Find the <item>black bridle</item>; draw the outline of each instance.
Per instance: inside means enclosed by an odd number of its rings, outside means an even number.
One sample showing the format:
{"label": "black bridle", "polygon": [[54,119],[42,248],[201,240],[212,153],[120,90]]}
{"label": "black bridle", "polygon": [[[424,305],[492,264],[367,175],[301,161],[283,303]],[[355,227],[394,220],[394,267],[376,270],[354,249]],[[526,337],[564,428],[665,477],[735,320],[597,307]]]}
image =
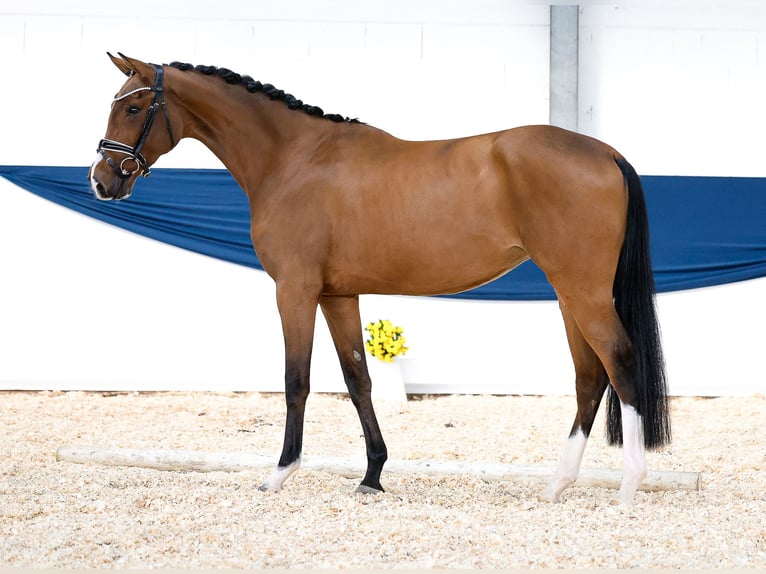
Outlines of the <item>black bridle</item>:
{"label": "black bridle", "polygon": [[[153,65],[156,73],[154,84],[152,87],[145,86],[131,91],[121,96],[115,97],[113,101],[116,102],[141,91],[152,91],[154,95],[153,101],[149,109],[137,142],[134,147],[114,140],[104,138],[99,143],[97,150],[111,168],[120,175],[128,177],[139,171],[144,177],[148,177],[151,171],[141,151],[147,139],[153,124],[157,108],[162,108],[168,134],[170,138],[171,148],[175,146],[175,142],[165,100],[163,84],[164,76],[163,66]],[[127,156],[117,166],[106,152],[120,153]],[[136,165],[136,169],[130,170],[125,168],[125,163],[132,160]]]}

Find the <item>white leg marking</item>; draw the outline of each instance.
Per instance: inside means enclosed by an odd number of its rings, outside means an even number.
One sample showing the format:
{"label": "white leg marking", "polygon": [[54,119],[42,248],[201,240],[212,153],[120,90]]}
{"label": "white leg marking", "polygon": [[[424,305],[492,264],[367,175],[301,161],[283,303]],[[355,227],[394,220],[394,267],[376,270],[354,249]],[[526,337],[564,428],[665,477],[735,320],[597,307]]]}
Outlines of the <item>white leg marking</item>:
{"label": "white leg marking", "polygon": [[587,441],[587,438],[581,429],[577,429],[579,430],[567,440],[562,456],[552,479],[541,493],[539,497],[543,500],[556,503],[561,501],[560,496],[564,489],[576,481],[579,474],[580,466]]}
{"label": "white leg marking", "polygon": [[647,473],[647,467],[645,457],[645,450],[643,442],[643,425],[641,417],[632,406],[621,403],[622,426],[623,436],[623,477],[620,488],[616,496],[612,501],[612,504],[624,504],[629,505],[633,504],[635,492]]}
{"label": "white leg marking", "polygon": [[277,467],[270,476],[258,489],[262,491],[273,491],[275,492],[281,490],[284,483],[295,471],[299,469],[301,461],[300,456],[297,460],[287,467]]}

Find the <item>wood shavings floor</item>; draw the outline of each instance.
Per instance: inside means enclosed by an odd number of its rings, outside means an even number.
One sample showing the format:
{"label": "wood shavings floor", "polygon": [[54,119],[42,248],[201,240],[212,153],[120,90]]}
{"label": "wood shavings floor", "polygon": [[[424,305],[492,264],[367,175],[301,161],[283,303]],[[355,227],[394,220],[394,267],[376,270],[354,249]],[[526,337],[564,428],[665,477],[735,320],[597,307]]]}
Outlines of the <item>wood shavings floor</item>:
{"label": "wood shavings floor", "polygon": [[[566,491],[561,505],[538,502],[539,485],[524,481],[484,482],[478,478],[383,474],[384,495],[353,494],[359,479],[303,470],[292,477],[280,493],[263,493],[256,490],[269,471],[194,473],[56,462],[55,451],[62,444],[239,452],[279,455],[283,430],[283,396],[254,393],[162,393],[2,392],[0,404],[0,567],[53,568],[628,568],[766,568],[766,398],[671,398],[675,442],[647,456],[650,469],[702,472],[703,491],[638,492],[633,508],[609,506],[610,491],[574,486]],[[406,404],[382,403],[376,408],[391,458],[472,461],[555,465],[574,416],[574,397],[443,396],[414,398]],[[364,458],[364,445],[355,411],[345,395],[311,395],[307,408],[304,455]],[[622,451],[605,446],[602,413],[586,450],[583,466],[620,468]]]}

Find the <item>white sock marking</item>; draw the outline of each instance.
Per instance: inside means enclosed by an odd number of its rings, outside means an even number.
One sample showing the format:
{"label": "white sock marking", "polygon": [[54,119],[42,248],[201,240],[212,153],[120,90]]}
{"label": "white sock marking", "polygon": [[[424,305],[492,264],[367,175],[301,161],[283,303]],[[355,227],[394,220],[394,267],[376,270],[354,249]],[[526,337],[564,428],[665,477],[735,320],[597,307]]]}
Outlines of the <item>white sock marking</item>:
{"label": "white sock marking", "polygon": [[647,469],[643,439],[643,423],[641,417],[634,408],[621,402],[623,442],[623,477],[619,491],[613,503],[632,504],[635,493],[639,485],[646,475]]}
{"label": "white sock marking", "polygon": [[300,455],[298,459],[287,467],[277,467],[259,489],[263,491],[278,491],[282,489],[284,483],[295,471],[299,469],[301,462]]}
{"label": "white sock marking", "polygon": [[576,481],[587,442],[587,438],[581,428],[567,440],[563,453],[553,477],[540,496],[545,500],[552,502],[560,502],[560,496],[564,489]]}

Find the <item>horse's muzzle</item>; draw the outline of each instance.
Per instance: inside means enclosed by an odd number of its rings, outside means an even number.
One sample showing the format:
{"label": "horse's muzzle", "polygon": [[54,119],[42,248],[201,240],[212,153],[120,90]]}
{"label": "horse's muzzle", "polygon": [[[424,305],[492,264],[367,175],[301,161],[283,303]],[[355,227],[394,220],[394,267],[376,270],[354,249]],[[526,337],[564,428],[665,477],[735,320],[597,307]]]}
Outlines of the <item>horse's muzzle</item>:
{"label": "horse's muzzle", "polygon": [[[102,170],[98,169],[104,158],[99,156],[89,170],[88,180],[96,198],[103,201],[120,200],[128,198],[132,193],[132,183],[133,177],[117,175],[112,169]],[[103,170],[106,173],[98,173]]]}

